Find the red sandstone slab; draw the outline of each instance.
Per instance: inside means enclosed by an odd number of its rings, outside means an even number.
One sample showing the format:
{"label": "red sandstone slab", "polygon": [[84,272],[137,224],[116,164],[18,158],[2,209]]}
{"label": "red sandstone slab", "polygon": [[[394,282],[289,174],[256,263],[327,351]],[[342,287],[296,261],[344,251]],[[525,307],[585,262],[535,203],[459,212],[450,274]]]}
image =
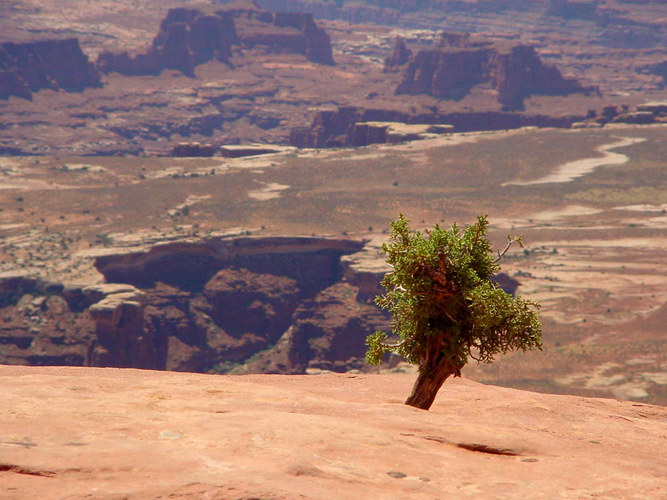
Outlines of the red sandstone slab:
{"label": "red sandstone slab", "polygon": [[667,461],[665,457],[667,408],[609,400],[547,395],[482,385],[464,379],[446,383],[430,413],[400,404],[412,385],[413,375],[224,376],[114,369],[1,366],[0,374],[3,390],[0,396],[0,497],[5,498],[207,498],[547,498],[658,498],[667,489]]}

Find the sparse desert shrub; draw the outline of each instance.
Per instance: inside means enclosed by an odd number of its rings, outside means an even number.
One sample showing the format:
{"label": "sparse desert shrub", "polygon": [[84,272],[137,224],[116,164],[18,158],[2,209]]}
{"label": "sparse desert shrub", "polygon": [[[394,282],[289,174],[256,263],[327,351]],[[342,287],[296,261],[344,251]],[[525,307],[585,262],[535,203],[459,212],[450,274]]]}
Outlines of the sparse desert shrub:
{"label": "sparse desert shrub", "polygon": [[496,354],[518,349],[541,348],[541,328],[538,315],[539,304],[506,294],[492,279],[500,269],[498,262],[514,242],[521,244],[520,238],[510,238],[505,249],[495,256],[487,236],[487,216],[478,216],[477,222],[462,232],[455,223],[448,231],[436,224],[433,229],[424,233],[410,230],[408,220],[402,215],[391,224],[390,241],[381,247],[392,270],[385,275],[382,284],[387,293],[376,297],[376,303],[393,314],[392,333],[399,338],[394,342],[389,342],[387,333],[379,331],[367,337],[367,363],[378,365],[386,353],[393,352],[419,367],[419,375],[406,404],[424,409],[429,409],[443,383],[451,376],[459,376],[469,358],[486,363],[492,362]]}
{"label": "sparse desert shrub", "polygon": [[107,247],[111,246],[113,242],[112,241],[111,237],[107,234],[106,234],[101,233],[96,235],[96,242],[97,244],[101,244],[102,246]]}

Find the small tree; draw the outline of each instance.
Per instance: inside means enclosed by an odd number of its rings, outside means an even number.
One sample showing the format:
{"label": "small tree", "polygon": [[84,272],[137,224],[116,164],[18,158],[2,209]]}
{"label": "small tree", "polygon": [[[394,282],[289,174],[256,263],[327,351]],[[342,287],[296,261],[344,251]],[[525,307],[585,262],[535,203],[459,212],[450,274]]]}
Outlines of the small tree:
{"label": "small tree", "polygon": [[387,352],[394,352],[419,367],[419,375],[405,404],[429,410],[443,382],[452,375],[459,376],[469,357],[479,362],[491,363],[496,354],[518,349],[541,348],[541,328],[538,315],[539,304],[509,295],[492,280],[501,267],[497,263],[515,241],[522,245],[521,238],[509,238],[506,248],[494,256],[487,234],[487,216],[478,216],[476,224],[469,226],[462,234],[456,223],[448,231],[437,226],[424,234],[410,231],[409,222],[402,214],[391,225],[390,241],[381,247],[392,270],[385,275],[382,284],[387,293],[376,297],[376,304],[392,313],[392,333],[398,337],[397,342],[389,342],[386,332],[378,331],[367,337],[366,361],[376,366]]}

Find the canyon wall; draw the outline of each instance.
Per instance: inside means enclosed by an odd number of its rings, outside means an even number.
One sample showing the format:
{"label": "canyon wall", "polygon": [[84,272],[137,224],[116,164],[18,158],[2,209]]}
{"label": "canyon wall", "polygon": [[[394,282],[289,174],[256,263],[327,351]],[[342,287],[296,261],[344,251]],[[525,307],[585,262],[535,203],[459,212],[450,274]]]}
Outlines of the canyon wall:
{"label": "canyon wall", "polygon": [[519,44],[491,42],[457,33],[442,33],[438,49],[419,51],[410,61],[404,72],[402,80],[396,88],[395,94],[428,94],[445,100],[459,100],[466,96],[476,85],[486,84],[496,91],[498,101],[508,109],[522,109],[524,99],[531,95],[565,95],[578,92],[587,93],[596,90],[583,87],[576,79],[563,77],[556,67],[545,65],[540,59],[533,47]]}
{"label": "canyon wall", "polygon": [[0,44],[0,100],[13,96],[31,99],[33,93],[45,89],[62,90],[70,92],[81,91],[89,87],[101,87],[100,73],[81,50],[77,38],[58,40],[48,40],[20,43],[7,42]]}
{"label": "canyon wall", "polygon": [[[589,93],[598,90],[584,87],[575,79],[563,77],[557,68],[543,64],[533,47],[519,44],[491,41],[482,37],[473,37],[466,33],[454,33],[442,32],[438,42],[438,49],[422,50],[413,55],[402,38],[397,36],[391,54],[385,59],[384,72],[395,72],[403,68],[403,78],[394,92],[398,95],[428,94],[444,100],[461,100],[477,85],[488,86],[496,91],[498,100],[503,106],[503,111],[435,113],[409,113],[388,109],[366,109],[346,107],[318,112],[309,127],[301,127],[291,130],[289,145],[305,148],[338,147],[352,147],[378,143],[395,142],[400,139],[387,133],[386,127],[370,125],[366,122],[396,122],[408,124],[452,125],[455,132],[510,129],[526,126],[557,127],[568,127],[583,120],[585,116],[559,116],[529,115],[513,112],[523,110],[523,100],[530,95],[565,95],[576,92]],[[416,139],[408,134],[403,140]]]}
{"label": "canyon wall", "polygon": [[399,36],[397,36],[394,43],[391,54],[385,59],[383,71],[386,72],[392,72],[397,71],[404,65],[409,62],[412,55],[412,51],[407,46],[404,39]]}
{"label": "canyon wall", "polygon": [[189,76],[194,76],[195,66],[214,59],[231,65],[232,46],[247,47],[259,46],[273,52],[288,52],[304,54],[308,60],[321,64],[334,64],[329,37],[324,30],[317,26],[310,13],[274,13],[260,9],[252,4],[231,4],[222,9],[206,12],[197,9],[181,8],[170,9],[148,51],[141,54],[131,55],[126,52],[116,53],[106,51],[100,54],[97,63],[103,73],[116,72],[128,75],[155,75],[166,69],[176,69]]}
{"label": "canyon wall", "polygon": [[642,72],[656,75],[662,78],[663,85],[667,84],[667,60],[657,63],[653,64],[639,69]]}
{"label": "canyon wall", "polygon": [[[140,252],[121,253],[97,258],[96,265],[108,283],[90,286],[64,285],[19,275],[0,278],[0,362],[12,364],[109,366],[194,371],[227,371],[261,352],[263,363],[250,365],[252,370],[302,374],[307,368],[326,367],[342,371],[360,364],[365,350],[365,337],[376,329],[388,327],[387,316],[376,307],[361,299],[369,294],[365,283],[354,283],[354,273],[341,264],[341,256],[359,252],[365,244],[361,241],[318,238],[238,238],[162,244]],[[375,287],[382,277],[377,274]]]}
{"label": "canyon wall", "polygon": [[218,12],[213,15],[207,15],[197,10],[184,8],[170,9],[165,19],[161,22],[159,32],[155,37],[149,50],[144,54],[130,55],[125,52],[121,53],[103,52],[98,58],[97,64],[102,72],[108,73],[113,71],[128,75],[141,75],[158,74],[164,69],[175,69],[193,77],[195,66],[213,59],[228,63],[231,53],[231,44],[236,41],[236,33],[233,18],[230,13]]}
{"label": "canyon wall", "polygon": [[531,115],[515,112],[471,112],[411,114],[395,110],[377,109],[367,109],[352,107],[342,107],[335,110],[326,110],[316,113],[310,127],[303,127],[292,129],[289,139],[289,145],[303,148],[348,147],[364,146],[370,144],[392,142],[389,136],[376,129],[363,131],[357,125],[369,122],[396,122],[411,124],[452,125],[455,132],[464,132],[484,130],[498,130],[513,129],[530,126],[566,128],[585,119],[585,115],[576,115],[556,117],[541,115]]}

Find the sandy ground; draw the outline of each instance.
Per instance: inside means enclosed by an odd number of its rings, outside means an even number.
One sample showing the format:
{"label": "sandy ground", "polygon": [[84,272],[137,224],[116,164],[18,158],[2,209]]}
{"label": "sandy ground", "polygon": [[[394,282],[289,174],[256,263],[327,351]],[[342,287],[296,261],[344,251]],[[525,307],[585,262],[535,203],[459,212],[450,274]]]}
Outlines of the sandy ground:
{"label": "sandy ground", "polygon": [[253,199],[263,201],[272,199],[276,198],[280,196],[282,191],[289,188],[291,186],[277,183],[263,183],[264,187],[260,189],[251,191],[248,194],[249,197]]}

